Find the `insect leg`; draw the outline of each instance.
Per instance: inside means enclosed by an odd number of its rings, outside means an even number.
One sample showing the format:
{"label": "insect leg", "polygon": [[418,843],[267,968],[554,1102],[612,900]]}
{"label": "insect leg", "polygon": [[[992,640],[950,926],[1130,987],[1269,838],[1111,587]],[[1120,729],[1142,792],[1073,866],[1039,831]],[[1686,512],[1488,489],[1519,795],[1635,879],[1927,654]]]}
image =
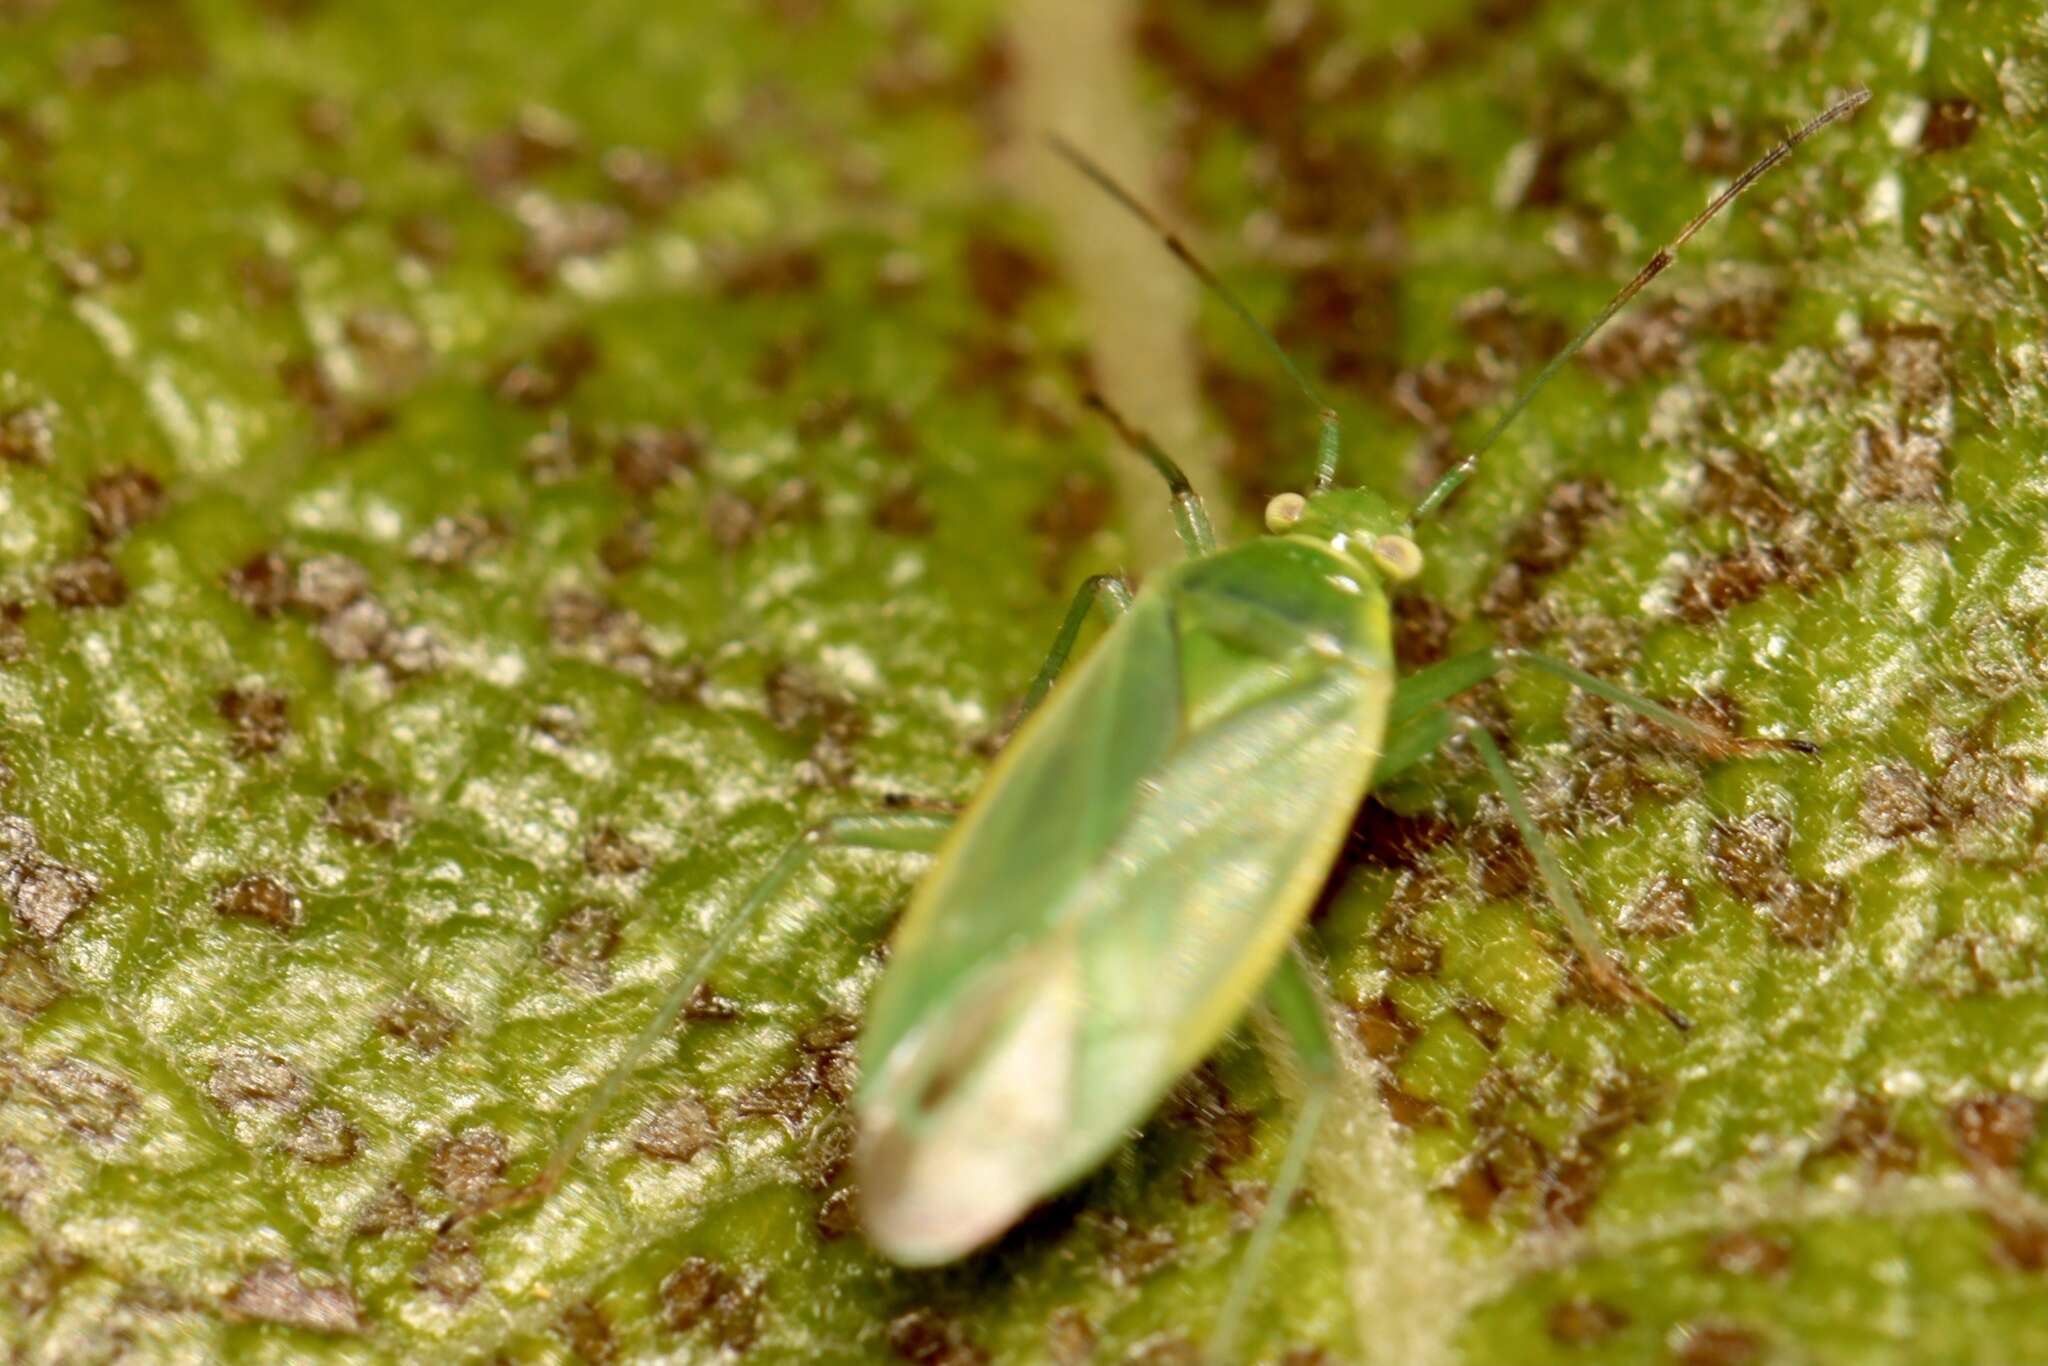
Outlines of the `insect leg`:
{"label": "insect leg", "polygon": [[1564,921],[1577,950],[1596,983],[1619,998],[1636,1000],[1652,1007],[1682,1032],[1691,1029],[1692,1022],[1641,984],[1603,944],[1598,931],[1583,908],[1564,871],[1535,822],[1522,791],[1495,742],[1482,724],[1467,718],[1460,718],[1464,735],[1474,747],[1493,780],[1520,835],[1534,857],[1549,896]]}
{"label": "insect leg", "polygon": [[711,972],[764,909],[821,851],[836,848],[925,853],[934,850],[954,819],[950,814],[924,811],[895,811],[830,818],[792,840],[736,910],[723,918],[687,970],[671,987],[650,1019],[631,1040],[549,1156],[538,1175],[524,1185],[498,1187],[478,1201],[449,1215],[440,1226],[443,1233],[472,1218],[546,1198],[559,1186],[582,1147],[648,1051],[664,1038]]}
{"label": "insect leg", "polygon": [[1250,1296],[1260,1279],[1273,1242],[1297,1192],[1322,1119],[1329,1103],[1337,1071],[1336,1053],[1310,981],[1294,950],[1284,957],[1266,985],[1266,1002],[1292,1043],[1302,1067],[1305,1094],[1278,1171],[1242,1259],[1233,1275],[1204,1356],[1210,1366],[1225,1366],[1234,1361],[1233,1349]]}
{"label": "insect leg", "polygon": [[1106,574],[1089,577],[1077,592],[1044,662],[1025,695],[1016,718],[1019,723],[1041,703],[1062,671],[1091,609],[1099,605],[1106,616],[1113,620],[1129,608],[1132,598],[1129,588],[1119,576]]}
{"label": "insect leg", "polygon": [[1176,531],[1188,553],[1197,558],[1214,553],[1215,547],[1214,534],[1203,503],[1184,471],[1148,434],[1127,421],[1098,390],[1089,389],[1083,396],[1083,403],[1104,418],[1125,444],[1154,467],[1168,485],[1174,504]]}

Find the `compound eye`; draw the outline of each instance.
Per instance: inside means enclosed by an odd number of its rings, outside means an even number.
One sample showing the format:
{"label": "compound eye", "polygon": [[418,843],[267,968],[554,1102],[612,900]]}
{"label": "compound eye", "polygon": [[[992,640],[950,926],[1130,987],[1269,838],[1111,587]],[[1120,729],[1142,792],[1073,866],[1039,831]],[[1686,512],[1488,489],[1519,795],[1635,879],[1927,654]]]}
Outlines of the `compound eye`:
{"label": "compound eye", "polygon": [[1274,496],[1269,502],[1265,511],[1265,522],[1269,533],[1281,534],[1291,529],[1301,521],[1307,506],[1307,499],[1299,493],[1287,492]]}
{"label": "compound eye", "polygon": [[1418,546],[1406,536],[1394,535],[1381,535],[1372,542],[1371,555],[1378,567],[1391,579],[1397,582],[1405,582],[1419,574],[1423,566],[1423,556]]}

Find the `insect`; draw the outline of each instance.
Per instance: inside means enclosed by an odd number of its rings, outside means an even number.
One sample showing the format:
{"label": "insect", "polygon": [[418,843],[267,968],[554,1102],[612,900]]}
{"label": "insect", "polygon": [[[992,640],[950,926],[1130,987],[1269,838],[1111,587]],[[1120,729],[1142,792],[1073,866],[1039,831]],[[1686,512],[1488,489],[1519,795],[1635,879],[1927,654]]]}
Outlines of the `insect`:
{"label": "insect", "polygon": [[[1172,253],[1267,342],[1322,424],[1313,488],[1271,499],[1263,538],[1219,550],[1200,498],[1169,455],[1098,400],[1091,400],[1125,442],[1164,477],[1187,556],[1133,595],[1118,577],[1095,576],[1079,590],[1022,705],[1026,717],[962,816],[903,809],[831,819],[791,844],[718,929],[561,1142],[536,1181],[485,1203],[498,1208],[551,1190],[638,1059],[667,1031],[721,956],[818,851],[835,847],[937,853],[898,930],[861,1037],[855,1164],[867,1236],[882,1253],[905,1265],[943,1264],[995,1239],[1033,1205],[1099,1165],[1262,994],[1300,1055],[1307,1092],[1265,1207],[1208,1340],[1210,1359],[1224,1361],[1312,1145],[1337,1065],[1308,974],[1289,948],[1366,793],[1458,737],[1475,751],[1527,846],[1576,950],[1597,983],[1689,1027],[1603,946],[1489,732],[1454,709],[1458,695],[1512,665],[1543,670],[1721,753],[1801,746],[1799,741],[1741,740],[1535,652],[1488,648],[1396,677],[1387,590],[1421,571],[1415,528],[1437,512],[1534,396],[1728,204],[1805,140],[1868,101],[1859,89],[1813,118],[1725,188],[1542,369],[1471,450],[1408,511],[1367,490],[1338,488],[1338,419],[1268,331],[1171,230],[1082,152],[1055,141],[1066,161],[1155,230]],[[1065,671],[1080,634],[1098,607],[1113,620],[1085,660]]]}

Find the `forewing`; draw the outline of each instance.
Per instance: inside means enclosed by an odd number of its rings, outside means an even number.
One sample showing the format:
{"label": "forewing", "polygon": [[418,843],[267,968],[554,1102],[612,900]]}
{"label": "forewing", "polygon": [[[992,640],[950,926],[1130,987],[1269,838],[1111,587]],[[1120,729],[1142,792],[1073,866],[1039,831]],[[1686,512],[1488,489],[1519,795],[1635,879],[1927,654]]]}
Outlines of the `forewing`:
{"label": "forewing", "polygon": [[919,888],[893,942],[891,966],[870,1008],[862,1052],[871,1068],[931,1006],[967,988],[975,973],[992,970],[1020,948],[1043,937],[1129,823],[1146,777],[1157,771],[1175,745],[1180,725],[1178,647],[1165,594],[1144,594],[1114,626],[1010,742]]}

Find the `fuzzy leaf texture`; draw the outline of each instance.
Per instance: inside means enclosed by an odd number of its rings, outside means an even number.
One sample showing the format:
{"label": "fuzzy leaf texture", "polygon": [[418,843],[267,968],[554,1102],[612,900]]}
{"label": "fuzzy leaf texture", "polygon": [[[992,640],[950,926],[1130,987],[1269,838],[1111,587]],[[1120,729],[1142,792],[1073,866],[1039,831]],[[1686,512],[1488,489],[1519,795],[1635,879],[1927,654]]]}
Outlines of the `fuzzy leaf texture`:
{"label": "fuzzy leaf texture", "polygon": [[[852,1040],[913,861],[831,857],[773,909],[629,1080],[553,1199],[438,1235],[441,1218],[499,1182],[530,1177],[707,934],[794,831],[831,812],[965,799],[1082,575],[1153,561],[1136,503],[1157,493],[1079,412],[1075,368],[1103,348],[1043,203],[1011,193],[1020,39],[1041,6],[884,0],[457,6],[306,0],[0,1],[0,1336],[18,1361],[1191,1362],[1285,1143],[1296,1087],[1267,1030],[1244,1028],[1113,1162],[986,1254],[937,1272],[892,1269],[861,1242],[845,1163]],[[1699,1021],[1687,1037],[1589,984],[1478,766],[1453,752],[1368,805],[1309,931],[1348,1056],[1345,1095],[1255,1301],[1247,1359],[1314,1363],[1983,1363],[2048,1358],[2042,793],[2048,790],[2048,431],[2043,334],[2048,29],[2028,3],[1137,3],[1112,60],[1136,93],[1147,180],[1344,413],[1349,475],[1410,499],[1666,235],[1787,128],[1860,83],[1874,100],[1756,188],[1544,395],[1422,541],[1428,568],[1396,604],[1407,666],[1492,640],[1541,647],[1650,695],[1818,752],[1705,755],[1538,676],[1476,693],[1592,914],[1648,984]],[[1255,342],[1209,304],[1179,348],[1136,359],[1186,380],[1190,464],[1238,526],[1311,468],[1314,425]]]}

